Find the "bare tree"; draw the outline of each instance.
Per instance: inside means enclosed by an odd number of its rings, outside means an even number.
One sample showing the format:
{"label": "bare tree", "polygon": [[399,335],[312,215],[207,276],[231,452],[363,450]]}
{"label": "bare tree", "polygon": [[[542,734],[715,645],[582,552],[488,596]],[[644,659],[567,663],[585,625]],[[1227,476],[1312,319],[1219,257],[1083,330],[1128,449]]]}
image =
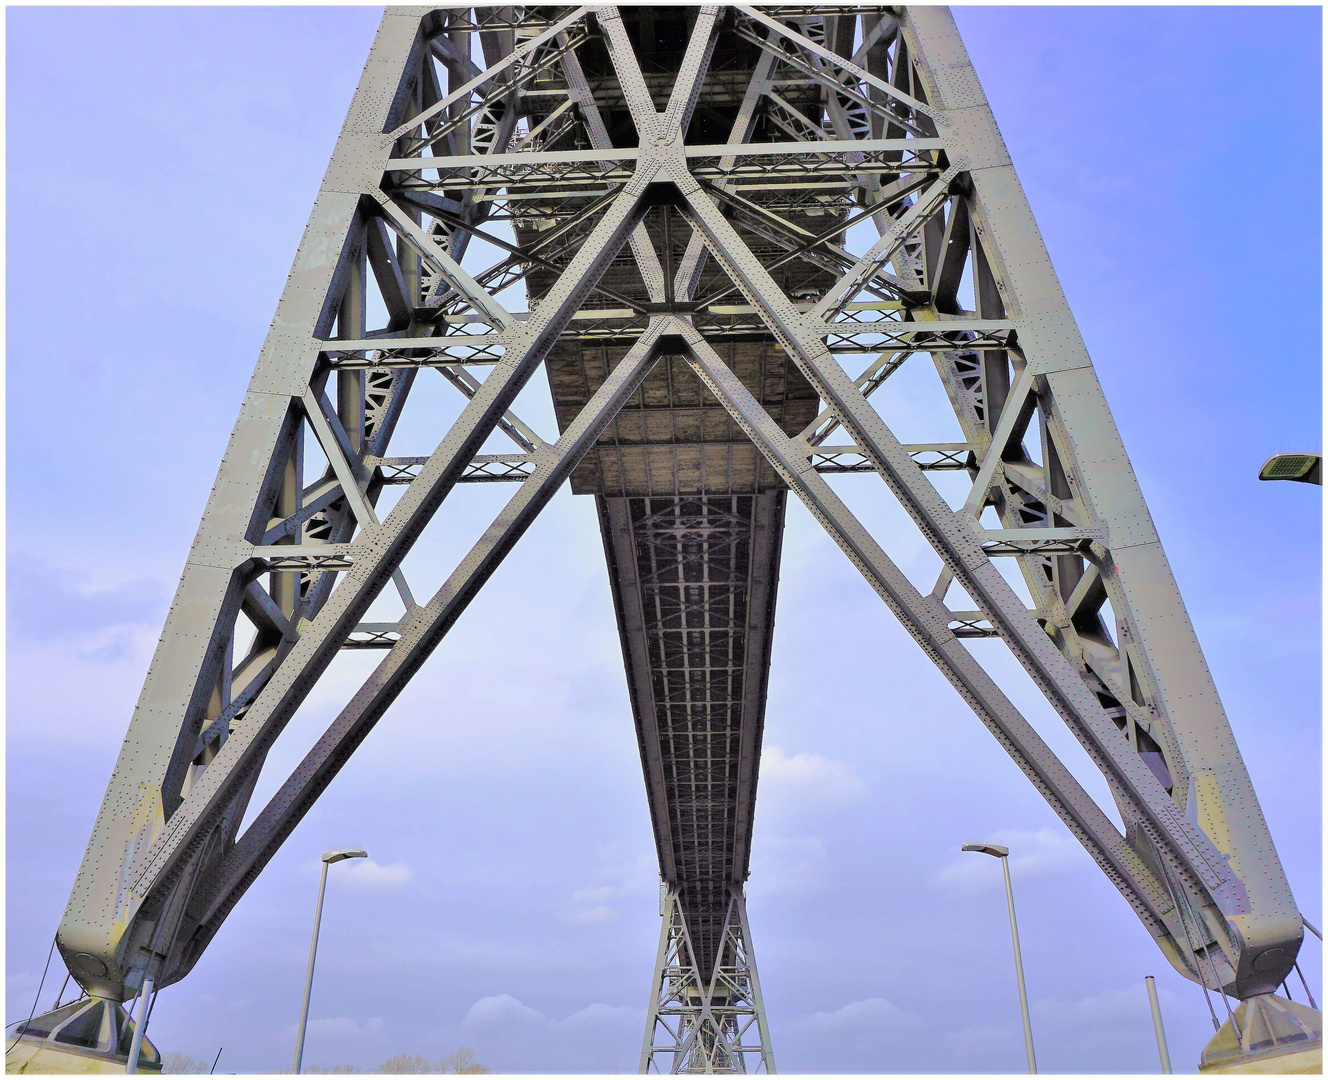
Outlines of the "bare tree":
{"label": "bare tree", "polygon": [[380,1074],[432,1074],[441,1071],[433,1060],[417,1054],[397,1054],[383,1062],[375,1071]]}
{"label": "bare tree", "polygon": [[181,1052],[172,1051],[163,1056],[161,1072],[165,1074],[205,1074],[210,1070],[207,1062]]}
{"label": "bare tree", "polygon": [[441,1060],[439,1069],[443,1073],[468,1074],[486,1074],[491,1072],[490,1067],[474,1062],[474,1052],[468,1047],[463,1046]]}
{"label": "bare tree", "polygon": [[[475,1062],[473,1049],[467,1047],[461,1047],[437,1061],[422,1055],[402,1053],[390,1057],[372,1071],[377,1074],[488,1074],[492,1071],[488,1066]],[[330,1068],[323,1066],[310,1066],[303,1069],[306,1074],[356,1074],[364,1071],[352,1065],[339,1065]],[[197,1062],[198,1068],[163,1069],[163,1071],[188,1072],[207,1072],[206,1063]],[[194,1061],[186,1055],[176,1055],[184,1064]]]}

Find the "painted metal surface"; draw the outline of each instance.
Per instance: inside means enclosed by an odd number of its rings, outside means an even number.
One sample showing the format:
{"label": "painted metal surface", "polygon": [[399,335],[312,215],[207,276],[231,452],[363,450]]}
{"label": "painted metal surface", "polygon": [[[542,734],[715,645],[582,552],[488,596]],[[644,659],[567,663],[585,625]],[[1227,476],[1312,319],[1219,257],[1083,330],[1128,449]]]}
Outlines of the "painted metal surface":
{"label": "painted metal surface", "polygon": [[664,897],[660,940],[646,1023],[639,1073],[776,1073],[743,893],[734,887],[726,906],[719,944],[708,974],[699,957],[677,890],[669,888]]}
{"label": "painted metal surface", "polygon": [[1155,980],[1154,976],[1146,976],[1145,980],[1146,988],[1158,1051],[1160,1069],[1163,1074],[1172,1074],[1172,1070],[1170,1058]]}
{"label": "painted metal surface", "polygon": [[125,1073],[132,1071],[161,1073],[162,1057],[152,1042],[144,1037],[143,1006],[147,1005],[150,1016],[151,992],[140,997],[137,1022],[121,1003],[98,997],[79,997],[40,1016],[11,1025],[6,1031],[5,1073],[45,1074]]}
{"label": "painted metal surface", "polygon": [[[73,976],[91,992],[122,1001],[149,978],[162,987],[186,975],[240,897],[562,483],[597,498],[663,876],[701,987],[712,983],[728,949],[751,950],[740,888],[747,875],[784,504],[791,490],[823,525],[1102,868],[1182,974],[1246,1001],[1273,992],[1293,967],[1303,924],[1130,464],[972,65],[944,7],[392,8],[385,13],[221,466],[58,932]],[[244,833],[238,831],[268,749],[341,648],[383,650],[383,660]],[[461,482],[515,482],[513,497],[432,599],[415,599],[401,563],[425,527],[447,528],[449,494]],[[965,641],[1000,639],[1104,774],[1126,829],[1118,829],[1030,726]],[[929,592],[908,579],[826,479],[844,471],[877,475],[943,564]],[[905,364],[934,369],[963,437],[901,443],[870,399]],[[444,378],[462,397],[429,456],[394,455],[392,438],[417,378]],[[542,366],[550,382],[560,434],[542,436],[512,411],[516,396]],[[365,620],[380,594],[400,598],[399,620]],[[772,1070],[768,1027],[754,992],[760,1059]],[[377,510],[386,488],[403,489],[389,510]],[[993,560],[1013,560],[1018,589]]]}

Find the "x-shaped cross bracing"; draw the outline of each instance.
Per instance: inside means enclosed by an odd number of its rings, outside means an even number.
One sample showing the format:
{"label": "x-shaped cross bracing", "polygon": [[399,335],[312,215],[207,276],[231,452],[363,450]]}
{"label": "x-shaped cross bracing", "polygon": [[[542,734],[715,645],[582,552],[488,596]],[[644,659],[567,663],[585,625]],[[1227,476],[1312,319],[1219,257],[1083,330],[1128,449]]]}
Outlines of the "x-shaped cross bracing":
{"label": "x-shaped cross bracing", "polygon": [[[806,36],[806,19],[759,9],[700,8],[664,110],[659,112],[618,9],[581,7],[548,22],[504,22],[502,32],[527,35],[482,70],[446,35],[449,17],[393,10],[385,19],[239,417],[60,934],[61,947],[81,983],[114,997],[154,970],[161,985],[185,974],[241,895],[560,486],[609,429],[662,356],[679,358],[838,544],[1130,902],[1179,967],[1208,984],[1244,993],[1270,980],[1292,960],[1300,922],[1189,626],[1092,370],[951,21],[930,8],[874,23],[855,61]],[[378,666],[242,836],[237,826],[267,751],[340,649],[384,649]],[[616,325],[612,339],[630,346],[556,440],[542,439],[512,412],[516,397],[562,337]],[[485,533],[430,600],[415,601],[401,563],[459,483],[496,478],[519,485]],[[1001,638],[1105,776],[1127,827],[1118,830],[962,642],[977,635]],[[914,585],[821,473],[838,469],[875,473],[941,559],[942,573],[930,594]],[[714,347],[736,328],[778,345],[822,401],[822,413],[799,433],[786,432]],[[963,442],[902,443],[871,399],[910,356],[931,356],[963,430]],[[726,25],[762,50],[724,145],[688,146],[686,136]],[[439,368],[466,400],[432,454],[393,458],[387,446],[415,374]],[[803,143],[751,142],[757,119],[781,76],[803,75],[822,97],[830,129]],[[742,180],[765,174],[775,194],[806,182],[832,213],[849,213],[834,184],[848,185],[877,238],[865,245],[827,219],[818,232]],[[616,147],[577,55],[594,19],[637,133],[636,147]],[[514,232],[550,221],[543,241],[508,244],[490,230],[494,206],[527,198],[574,208],[511,216]],[[831,281],[813,297],[790,297],[773,275],[802,255]],[[529,314],[511,311],[498,294],[537,269],[556,276]],[[680,261],[654,243],[645,219],[658,206],[690,230]],[[629,249],[647,300],[615,294],[601,279]],[[394,624],[365,618],[391,581],[406,611]],[[390,321],[372,333],[363,307],[371,271]],[[542,122],[518,115],[524,94],[564,95]],[[328,468],[314,486],[299,482],[305,434]],[[970,481],[956,510],[929,477],[942,470]],[[550,149],[568,117],[577,118],[590,149]],[[233,626],[241,613],[257,630],[249,654],[236,659]],[[1032,604],[996,568],[994,557],[1015,558]],[[855,379],[839,359],[864,351],[877,358]],[[487,238],[501,262],[478,271],[474,246]],[[521,453],[483,453],[494,432],[505,433]],[[385,484],[403,492],[381,519],[376,504]],[[973,276],[974,311],[958,304],[963,273]],[[697,298],[706,274],[723,275],[719,293]],[[945,606],[952,586],[966,594],[970,608]],[[822,445],[838,429],[851,445]],[[1111,604],[1115,639],[1099,613]]]}

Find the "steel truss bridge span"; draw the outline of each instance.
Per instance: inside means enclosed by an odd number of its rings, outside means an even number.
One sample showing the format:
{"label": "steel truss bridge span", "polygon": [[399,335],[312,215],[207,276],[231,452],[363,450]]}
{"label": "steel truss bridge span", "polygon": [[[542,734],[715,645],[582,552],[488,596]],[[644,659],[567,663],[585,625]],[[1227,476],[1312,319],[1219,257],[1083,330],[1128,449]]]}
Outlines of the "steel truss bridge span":
{"label": "steel truss bridge span", "polygon": [[[743,891],[748,872],[784,515],[790,493],[808,508],[1097,862],[1180,973],[1243,1004],[1206,1052],[1209,1065],[1319,1046],[1319,1014],[1275,996],[1299,950],[1303,924],[1135,477],[979,82],[946,8],[537,6],[386,11],[229,443],[58,932],[62,957],[88,994],[113,1003],[184,978],[252,882],[561,485],[596,499],[662,878],[661,937],[640,1064],[643,1071],[775,1071]],[[240,828],[269,748],[342,648],[380,650],[382,661],[251,824]],[[1103,773],[1125,828],[1117,828],[1000,689],[966,639],[1002,640]],[[456,484],[512,482],[512,497],[433,597],[414,596],[402,563],[425,528],[446,529]],[[826,477],[871,473],[940,557],[943,570],[927,592],[907,578]],[[905,362],[935,371],[963,437],[902,443],[870,400]],[[418,378],[443,379],[459,394],[456,420],[437,423],[434,452],[410,457],[393,440]],[[517,395],[536,375],[549,381],[559,432],[541,434],[512,411]],[[61,1027],[42,1018],[23,1039],[55,1046]],[[399,618],[368,617],[383,597],[399,601]],[[1014,560],[1023,596],[994,560]],[[91,1051],[123,1061],[116,1041]]]}

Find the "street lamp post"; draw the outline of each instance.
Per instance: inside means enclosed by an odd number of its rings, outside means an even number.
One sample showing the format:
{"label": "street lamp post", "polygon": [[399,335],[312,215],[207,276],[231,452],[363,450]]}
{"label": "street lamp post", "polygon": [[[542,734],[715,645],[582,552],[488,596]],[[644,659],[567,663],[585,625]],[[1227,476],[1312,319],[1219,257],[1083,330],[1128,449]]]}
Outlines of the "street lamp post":
{"label": "street lamp post", "polygon": [[1028,1068],[1029,1074],[1036,1074],[1037,1070],[1018,931],[1008,861],[1009,849],[1001,845],[991,844],[968,844],[963,846],[962,851],[985,853],[1000,860],[1003,871],[1011,933]]}
{"label": "street lamp post", "polygon": [[333,863],[355,858],[367,858],[367,852],[359,849],[331,850],[323,854],[321,875],[303,999],[297,1034],[294,1063],[294,1073],[298,1075],[301,1071],[303,1053],[321,918],[329,865]]}
{"label": "street lamp post", "polygon": [[1155,1033],[1162,1074],[1172,1074],[1172,1070],[1154,977],[1146,976],[1145,981]]}

